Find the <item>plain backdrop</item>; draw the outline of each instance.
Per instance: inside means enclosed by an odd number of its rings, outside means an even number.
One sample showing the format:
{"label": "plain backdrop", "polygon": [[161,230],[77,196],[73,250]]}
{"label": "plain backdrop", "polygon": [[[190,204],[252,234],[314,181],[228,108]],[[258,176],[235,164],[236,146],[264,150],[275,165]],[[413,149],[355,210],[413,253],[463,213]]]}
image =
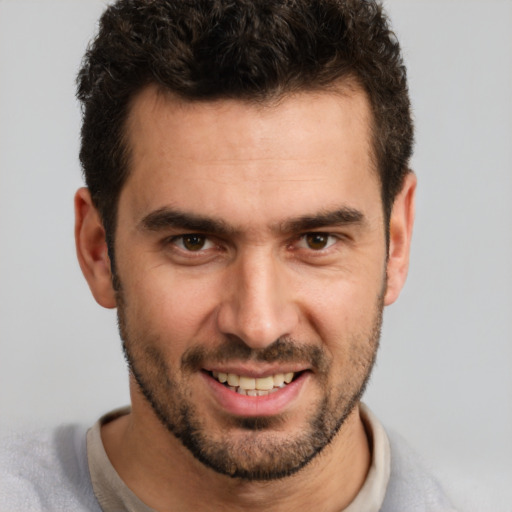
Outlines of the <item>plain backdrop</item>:
{"label": "plain backdrop", "polygon": [[[409,72],[417,141],[412,165],[419,178],[416,225],[409,280],[398,303],[386,310],[380,355],[365,400],[387,426],[401,432],[446,482],[454,497],[469,511],[512,511],[512,29],[512,2],[501,0],[389,0],[386,4],[402,45]],[[72,197],[82,182],[78,159],[80,112],[74,96],[74,79],[87,42],[92,35],[105,2],[89,0],[0,0],[0,428],[7,429],[74,421],[92,423],[101,414],[128,401],[127,376],[116,327],[115,312],[101,309],[92,299],[74,256]]]}

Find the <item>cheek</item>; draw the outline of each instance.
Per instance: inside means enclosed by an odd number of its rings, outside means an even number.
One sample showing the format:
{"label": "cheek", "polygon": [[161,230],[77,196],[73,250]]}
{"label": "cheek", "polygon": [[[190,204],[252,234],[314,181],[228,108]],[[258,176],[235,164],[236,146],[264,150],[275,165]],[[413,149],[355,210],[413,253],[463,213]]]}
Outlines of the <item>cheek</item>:
{"label": "cheek", "polygon": [[353,331],[366,325],[375,315],[376,307],[380,302],[383,293],[384,277],[380,275],[369,282],[367,280],[345,279],[337,281],[333,279],[321,287],[308,287],[308,292],[304,301],[312,321],[317,327],[321,327],[333,332],[342,330]]}
{"label": "cheek", "polygon": [[314,331],[313,336],[319,337],[331,360],[335,366],[342,369],[343,379],[351,379],[359,369],[365,368],[370,365],[377,346],[381,321],[382,301],[384,278],[381,274],[371,282],[345,279],[339,282],[331,281],[328,287],[324,287],[320,290],[311,290],[308,311],[308,322]]}
{"label": "cheek", "polygon": [[182,275],[178,272],[171,272],[163,266],[145,272],[133,273],[138,276],[135,280],[122,280],[127,310],[126,312],[130,325],[137,330],[147,339],[157,339],[161,340],[175,351],[180,350],[184,351],[190,344],[197,337],[204,331],[211,328],[217,301],[214,291],[220,288],[212,279],[200,279]]}

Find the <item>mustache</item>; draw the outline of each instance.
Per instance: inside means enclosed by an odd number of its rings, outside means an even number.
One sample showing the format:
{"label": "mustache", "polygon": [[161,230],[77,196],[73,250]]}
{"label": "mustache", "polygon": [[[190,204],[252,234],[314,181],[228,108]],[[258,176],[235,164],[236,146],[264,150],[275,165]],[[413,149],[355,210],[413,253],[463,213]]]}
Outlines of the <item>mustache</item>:
{"label": "mustache", "polygon": [[219,346],[212,348],[206,348],[202,346],[193,346],[186,350],[181,357],[181,365],[184,370],[197,371],[204,367],[206,362],[226,363],[233,362],[246,362],[251,361],[271,363],[277,362],[286,363],[303,363],[320,372],[325,371],[329,365],[327,356],[324,350],[317,346],[299,344],[291,338],[287,337],[279,338],[268,346],[260,349],[255,349],[248,346],[240,339],[234,336],[228,336]]}

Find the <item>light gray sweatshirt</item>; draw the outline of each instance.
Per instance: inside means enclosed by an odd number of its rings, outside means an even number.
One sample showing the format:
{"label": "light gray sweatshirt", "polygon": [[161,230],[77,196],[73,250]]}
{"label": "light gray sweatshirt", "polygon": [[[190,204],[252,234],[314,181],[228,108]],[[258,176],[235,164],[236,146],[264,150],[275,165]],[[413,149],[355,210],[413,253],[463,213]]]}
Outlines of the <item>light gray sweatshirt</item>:
{"label": "light gray sweatshirt", "polygon": [[[88,464],[86,442],[86,426],[68,425],[30,435],[18,434],[3,442],[0,451],[0,512],[102,512],[93,490]],[[426,471],[418,458],[399,436],[388,434],[391,451],[391,465],[390,476],[383,505],[379,512],[455,512],[437,481]]]}

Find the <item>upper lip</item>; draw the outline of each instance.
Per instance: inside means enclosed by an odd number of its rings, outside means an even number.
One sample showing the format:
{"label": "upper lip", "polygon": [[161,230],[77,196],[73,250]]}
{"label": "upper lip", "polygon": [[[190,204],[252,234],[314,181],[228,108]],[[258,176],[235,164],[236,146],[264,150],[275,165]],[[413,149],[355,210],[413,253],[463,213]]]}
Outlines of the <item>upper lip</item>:
{"label": "upper lip", "polygon": [[311,369],[307,365],[301,364],[285,364],[260,365],[256,366],[252,365],[228,363],[229,364],[214,364],[203,367],[203,370],[209,372],[219,372],[245,376],[255,378],[261,378],[278,374],[291,372],[296,373]]}

